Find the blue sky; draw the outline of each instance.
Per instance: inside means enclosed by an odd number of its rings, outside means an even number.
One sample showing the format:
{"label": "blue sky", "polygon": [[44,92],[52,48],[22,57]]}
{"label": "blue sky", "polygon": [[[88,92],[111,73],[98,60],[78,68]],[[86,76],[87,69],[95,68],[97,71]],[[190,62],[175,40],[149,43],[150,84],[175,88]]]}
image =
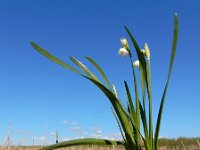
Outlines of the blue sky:
{"label": "blue sky", "polygon": [[199,57],[200,53],[199,38],[200,32],[199,9],[200,3],[198,0],[190,1],[174,0],[162,1],[154,0],[150,1],[144,0],[139,1],[123,0],[96,1],[90,0],[80,1],[50,0],[21,0],[17,1],[5,0],[0,0],[0,62],[1,66],[0,73],[0,98],[1,102],[0,117],[0,144],[4,144],[7,134],[7,130],[10,122],[11,124],[11,136],[13,144],[31,144],[34,137],[36,144],[42,144],[54,142],[55,132],[58,131],[60,140],[84,137],[119,138],[119,133],[118,127],[112,114],[110,109],[111,105],[105,96],[93,85],[84,79],[67,70],[64,69],[49,61],[32,49],[29,43],[33,41],[37,43],[58,57],[70,63],[69,56],[74,56],[87,64],[84,56],[91,56],[102,66],[111,82],[115,83],[117,89],[120,97],[123,98],[124,87],[122,82],[126,79],[131,86],[132,84],[131,68],[128,59],[120,57],[117,53],[121,46],[120,41],[120,37],[128,37],[123,27],[125,24],[131,30],[142,49],[145,42],[147,42],[151,51],[152,78],[153,86],[153,98],[154,124],[166,78],[171,48],[173,25],[173,16],[176,11],[179,16],[179,23],[180,31],[176,57],[171,80],[167,96],[163,117],[161,131],[160,135],[166,137],[177,137],[182,136],[191,137],[195,137],[200,135],[199,125],[200,103],[199,98],[200,80]]}

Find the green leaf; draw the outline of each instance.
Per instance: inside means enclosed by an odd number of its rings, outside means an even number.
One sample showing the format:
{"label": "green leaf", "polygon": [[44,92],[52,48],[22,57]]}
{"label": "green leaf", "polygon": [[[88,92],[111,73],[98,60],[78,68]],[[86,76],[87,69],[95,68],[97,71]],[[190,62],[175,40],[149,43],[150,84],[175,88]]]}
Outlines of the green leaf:
{"label": "green leaf", "polygon": [[150,65],[150,60],[148,60],[147,63],[147,70],[146,68],[147,72],[146,70],[147,74],[146,76],[147,78],[147,90],[149,102],[149,141],[150,145],[149,145],[152,150],[153,148],[153,129],[152,114],[152,95],[151,80]]}
{"label": "green leaf", "polygon": [[128,85],[126,81],[124,81],[125,86],[126,90],[126,92],[128,99],[128,104],[130,105],[128,105],[130,109],[131,114],[135,121],[137,120],[135,120],[136,118],[136,114],[133,102],[132,103],[132,99]]}
{"label": "green leaf", "polygon": [[112,112],[117,122],[120,132],[125,143],[127,142],[124,136],[124,133],[120,122],[114,109],[112,107]]}
{"label": "green leaf", "polygon": [[122,125],[122,127],[125,133],[131,137],[132,141],[134,141],[134,138],[132,134],[131,135],[131,130],[128,119],[126,113],[123,109],[118,100],[113,93],[104,86],[103,86],[95,75],[86,67],[79,61],[72,57],[69,58],[86,73],[89,77],[86,76],[80,73],[80,72],[69,65],[51,54],[36,44],[32,42],[31,43],[32,47],[34,48],[40,53],[52,61],[62,66],[63,67],[68,69],[78,74],[94,83],[100,89],[101,89],[111,102],[117,114]]}
{"label": "green leaf", "polygon": [[145,59],[143,55],[140,51],[140,49],[135,39],[127,27],[125,25],[125,30],[126,30],[134,46],[139,60],[141,64],[143,69],[146,68],[146,63]]}
{"label": "green leaf", "polygon": [[80,72],[68,64],[56,57],[51,54],[42,48],[38,45],[33,42],[31,42],[31,46],[41,54],[43,55],[50,60],[58,64],[63,67],[68,69],[73,72],[80,74],[82,74]]}
{"label": "green leaf", "polygon": [[[146,62],[144,56],[141,52],[139,47],[135,39],[127,27],[125,25],[125,29],[129,36],[133,44],[133,45],[135,48],[138,59],[141,65],[140,66],[140,70],[145,73],[142,74],[145,75],[146,75],[146,66]],[[137,123],[139,126],[140,129],[140,116],[139,103],[138,92],[137,83],[136,76],[134,70],[132,59],[132,55],[130,55],[132,66],[133,73],[134,79],[135,90],[136,98],[136,109]],[[145,76],[145,80],[146,78],[146,76]],[[142,86],[144,85],[143,83]],[[143,100],[144,102],[144,99]]]}
{"label": "green leaf", "polygon": [[174,59],[176,51],[178,36],[178,17],[179,16],[175,15],[174,20],[174,33],[173,38],[172,49],[171,53],[170,64],[168,74],[168,76],[165,87],[162,98],[159,111],[157,121],[155,135],[155,140],[154,142],[155,146],[155,150],[157,150],[158,142],[159,133],[160,129],[161,122],[163,109],[166,95],[167,91],[170,78],[172,70]]}
{"label": "green leaf", "polygon": [[129,144],[135,145],[134,144],[134,135],[132,135],[132,131],[129,123],[129,117],[128,119],[127,114],[124,110],[120,102],[119,101],[112,92],[103,85],[95,80],[86,76],[83,76],[92,82],[105,94],[112,104],[113,107],[121,123],[123,129],[126,136],[127,141],[128,140],[127,138],[127,134],[129,139],[130,138],[132,139]]}
{"label": "green leaf", "polygon": [[140,79],[142,90],[143,104],[144,110],[146,106],[145,107],[146,95],[146,76],[145,72],[141,66],[139,66],[140,72]]}
{"label": "green leaf", "polygon": [[147,150],[149,149],[149,138],[148,131],[147,122],[145,109],[143,108],[141,102],[140,103],[140,112],[143,125],[144,132],[145,136],[145,146]]}
{"label": "green leaf", "polygon": [[87,138],[85,139],[80,139],[67,141],[58,143],[59,144],[55,144],[48,146],[44,147],[38,150],[51,150],[59,148],[74,146],[81,145],[123,145],[123,143],[119,141],[114,141],[110,140],[100,139]]}
{"label": "green leaf", "polygon": [[79,68],[80,66],[80,69],[84,71],[88,76],[97,81],[101,83],[99,79],[86,67],[83,63],[71,56],[70,57],[70,58],[74,64],[76,64]]}
{"label": "green leaf", "polygon": [[[140,117],[139,102],[138,89],[137,80],[135,72],[133,65],[132,58],[130,58],[131,60],[132,69],[134,81],[134,86],[135,94],[136,108],[136,123],[138,127],[139,131],[140,129]],[[138,138],[140,137],[138,132],[136,132],[136,137],[139,139],[137,140],[141,140]]]}
{"label": "green leaf", "polygon": [[129,136],[131,135],[125,132],[126,140],[127,140],[126,149],[129,150],[136,150],[136,146],[137,144],[134,138],[134,141],[131,136]]}
{"label": "green leaf", "polygon": [[112,88],[107,77],[99,65],[91,58],[87,56],[86,59],[93,64],[98,71],[101,75],[109,89],[112,90]]}
{"label": "green leaf", "polygon": [[[130,119],[132,124],[134,128],[134,131],[137,131],[145,144],[146,144],[146,140],[145,139],[141,133],[139,128],[138,127],[137,123],[135,121],[135,119],[134,121],[131,117]],[[137,136],[136,139],[135,139],[137,143],[140,143],[140,141],[141,140],[137,139]],[[138,146],[139,146],[139,145],[138,144]]]}

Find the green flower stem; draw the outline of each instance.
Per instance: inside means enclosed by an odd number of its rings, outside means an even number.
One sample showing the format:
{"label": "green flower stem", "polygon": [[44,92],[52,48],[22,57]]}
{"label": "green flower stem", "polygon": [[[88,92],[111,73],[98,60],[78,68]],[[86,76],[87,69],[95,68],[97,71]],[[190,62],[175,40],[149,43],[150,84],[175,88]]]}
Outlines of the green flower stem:
{"label": "green flower stem", "polygon": [[[133,66],[133,62],[131,52],[129,56],[130,56],[131,65],[134,79],[134,83],[135,87],[133,88],[135,88],[135,92],[136,106],[136,122],[139,132],[140,130],[140,108],[139,104],[138,91],[137,81],[135,71]],[[136,134],[137,138],[137,141],[140,141],[140,132],[139,134],[137,130]]]}
{"label": "green flower stem", "polygon": [[150,60],[147,60],[147,87],[149,102],[149,140],[150,144],[149,142],[151,148],[153,149],[153,130],[152,115],[152,95],[151,80],[150,65]]}

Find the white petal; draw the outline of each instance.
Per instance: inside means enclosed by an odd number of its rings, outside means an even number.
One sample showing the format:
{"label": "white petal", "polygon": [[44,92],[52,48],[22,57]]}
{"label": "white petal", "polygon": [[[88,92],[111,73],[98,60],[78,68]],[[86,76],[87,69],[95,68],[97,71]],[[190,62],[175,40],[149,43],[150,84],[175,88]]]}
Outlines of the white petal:
{"label": "white petal", "polygon": [[138,59],[137,61],[133,62],[133,67],[139,67],[140,63]]}
{"label": "white petal", "polygon": [[120,40],[123,47],[127,47],[128,46],[128,42],[127,42],[126,38],[123,38]]}
{"label": "white petal", "polygon": [[128,50],[125,48],[120,48],[119,52],[118,53],[118,54],[123,56],[124,57],[129,54]]}

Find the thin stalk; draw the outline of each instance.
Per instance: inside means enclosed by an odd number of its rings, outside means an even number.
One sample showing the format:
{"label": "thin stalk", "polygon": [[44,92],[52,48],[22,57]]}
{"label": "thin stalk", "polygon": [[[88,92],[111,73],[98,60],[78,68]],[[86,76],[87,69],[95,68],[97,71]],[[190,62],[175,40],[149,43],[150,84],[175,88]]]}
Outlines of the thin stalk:
{"label": "thin stalk", "polygon": [[200,143],[197,139],[196,141],[200,149]]}
{"label": "thin stalk", "polygon": [[181,143],[181,144],[184,150],[186,150],[186,148],[182,140]]}
{"label": "thin stalk", "polygon": [[[135,90],[136,102],[136,123],[138,127],[139,132],[140,130],[140,108],[139,104],[138,91],[137,81],[135,71],[133,65],[132,55],[130,53],[129,57],[130,56],[131,65],[134,79],[134,83],[135,87],[134,86]],[[140,133],[139,135],[138,130],[136,133],[137,137],[137,141],[140,141]]]}
{"label": "thin stalk", "polygon": [[150,64],[150,60],[147,60],[147,88],[148,92],[149,104],[149,138],[150,146],[153,150],[153,130],[152,115],[152,96],[151,79]]}
{"label": "thin stalk", "polygon": [[145,82],[146,78],[145,72],[142,67],[140,67],[140,77],[142,89],[142,93],[143,103],[143,108],[146,114],[146,80]]}

